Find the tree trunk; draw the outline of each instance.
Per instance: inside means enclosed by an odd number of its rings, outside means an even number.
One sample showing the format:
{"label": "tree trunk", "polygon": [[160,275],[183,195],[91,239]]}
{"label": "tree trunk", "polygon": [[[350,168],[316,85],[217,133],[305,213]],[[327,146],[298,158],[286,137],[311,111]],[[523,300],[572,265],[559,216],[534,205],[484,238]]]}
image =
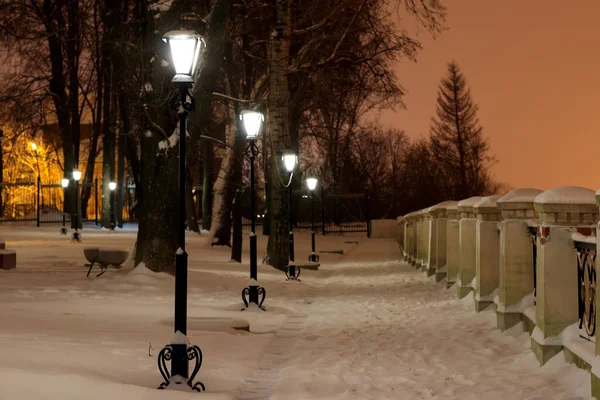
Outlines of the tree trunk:
{"label": "tree trunk", "polygon": [[286,172],[279,160],[279,155],[290,146],[289,115],[289,90],[287,72],[288,72],[291,28],[291,14],[290,5],[287,0],[276,0],[276,27],[269,40],[269,87],[268,118],[270,141],[272,151],[269,171],[270,175],[270,232],[267,253],[269,264],[278,269],[285,270],[288,263],[289,254],[288,231],[289,227],[288,190],[282,185],[280,177],[286,177]]}
{"label": "tree trunk", "polygon": [[213,141],[209,139],[204,139],[200,136],[213,137],[212,126],[212,96],[217,84],[222,65],[224,42],[226,36],[226,26],[231,10],[231,0],[216,0],[212,9],[205,36],[207,43],[207,48],[200,62],[201,71],[195,85],[194,93],[197,99],[198,109],[192,116],[190,123],[190,131],[194,142],[200,142],[203,159],[203,182],[202,205],[202,226],[204,230],[210,230],[213,208],[213,194],[214,178],[213,174],[214,158]]}
{"label": "tree trunk", "polygon": [[242,221],[242,217],[241,206],[243,190],[241,188],[236,190],[234,203],[233,206],[233,214],[232,218],[233,228],[233,237],[231,251],[231,259],[239,263],[243,262],[242,261],[242,248],[243,242]]}

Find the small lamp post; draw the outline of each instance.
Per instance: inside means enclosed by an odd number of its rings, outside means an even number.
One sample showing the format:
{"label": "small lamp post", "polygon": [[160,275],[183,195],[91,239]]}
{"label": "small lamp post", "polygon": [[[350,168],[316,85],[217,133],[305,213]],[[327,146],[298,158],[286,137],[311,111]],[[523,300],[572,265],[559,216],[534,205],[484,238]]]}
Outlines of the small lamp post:
{"label": "small lamp post", "polygon": [[[30,144],[31,148],[34,152],[36,161],[37,173],[38,171],[37,178],[37,227],[41,226],[40,225],[40,202],[41,180],[41,175],[39,163],[38,148],[38,147],[35,143],[31,142]],[[43,202],[43,197],[42,199],[42,204]]]}
{"label": "small lamp post", "polygon": [[294,244],[294,238],[292,216],[292,182],[294,170],[298,162],[298,158],[296,154],[292,153],[287,153],[282,156],[282,159],[287,172],[291,175],[287,186],[289,189],[289,220],[290,224],[289,237],[289,259],[288,270],[286,274],[288,280],[299,280],[300,268],[295,265]]}
{"label": "small lamp post", "polygon": [[115,190],[117,185],[114,181],[109,183],[110,197],[111,195],[110,202],[110,230],[114,230],[116,225],[115,220],[114,200],[115,194]]}
{"label": "small lamp post", "polygon": [[[256,144],[265,115],[257,111],[245,110],[240,113],[240,119],[243,123],[243,128],[246,134],[248,144],[246,150],[246,155],[250,161],[250,181],[251,213],[250,253],[250,279],[248,287],[244,288],[242,292],[242,298],[247,308],[252,303],[264,310],[262,305],[266,296],[266,290],[262,287],[258,285],[257,276],[257,238],[255,232],[255,191],[254,184],[255,178],[254,165],[254,161],[259,152]],[[259,295],[261,299],[259,302]]]}
{"label": "small lamp post", "polygon": [[319,262],[319,257],[316,253],[315,229],[314,212],[314,191],[316,188],[318,181],[316,178],[309,178],[305,180],[310,193],[311,213],[311,226],[312,234],[311,232],[312,252],[309,257],[309,261],[317,263]]}
{"label": "small lamp post", "polygon": [[75,225],[75,231],[72,235],[72,240],[81,241],[81,235],[78,231],[79,221],[79,180],[81,179],[82,173],[79,169],[73,169],[73,178],[75,181],[75,211],[74,215]]}
{"label": "small lamp post", "polygon": [[61,185],[63,189],[63,208],[62,219],[63,225],[60,231],[62,235],[66,235],[67,234],[66,221],[66,213],[65,215],[66,207],[66,188],[68,187],[69,183],[69,179],[64,177],[61,181]]}
{"label": "small lamp post", "polygon": [[[188,255],[185,250],[185,216],[186,150],[186,123],[189,113],[194,109],[195,101],[190,92],[194,81],[192,77],[195,71],[201,47],[205,44],[203,38],[194,31],[182,29],[168,32],[163,37],[163,41],[169,45],[176,75],[172,78],[172,83],[179,89],[178,101],[174,102],[174,107],[179,118],[179,165],[178,188],[178,217],[177,240],[178,248],[175,254],[176,267],[175,280],[175,299],[174,334],[171,340],[171,344],[165,346],[158,355],[158,368],[165,382],[160,384],[159,389],[164,389],[172,383],[178,385],[185,382],[191,389],[202,392],[206,388],[201,382],[193,383],[194,378],[199,371],[202,363],[202,353],[199,347],[190,345],[187,336],[187,283]],[[195,365],[191,375],[189,371],[189,363],[195,359]],[[167,363],[171,359],[171,371],[167,371]]]}

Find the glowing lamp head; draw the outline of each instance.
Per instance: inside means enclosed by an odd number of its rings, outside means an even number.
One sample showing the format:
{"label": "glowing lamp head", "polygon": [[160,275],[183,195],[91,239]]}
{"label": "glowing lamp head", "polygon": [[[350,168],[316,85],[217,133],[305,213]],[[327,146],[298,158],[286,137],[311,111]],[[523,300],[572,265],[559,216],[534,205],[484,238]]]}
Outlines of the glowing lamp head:
{"label": "glowing lamp head", "polygon": [[306,182],[309,190],[313,191],[316,188],[318,181],[316,178],[310,178],[306,179]]}
{"label": "glowing lamp head", "polygon": [[109,185],[108,184],[110,190],[113,191],[116,189],[117,184],[114,182],[110,182]]}
{"label": "glowing lamp head", "polygon": [[298,162],[298,157],[294,154],[289,154],[283,155],[282,159],[284,163],[286,169],[289,173],[293,172]]}
{"label": "glowing lamp head", "polygon": [[75,181],[79,181],[81,179],[82,173],[80,170],[76,169],[74,169],[73,172],[73,178]]}
{"label": "glowing lamp head", "polygon": [[69,184],[69,179],[65,178],[64,177],[61,181],[61,185],[63,188],[67,188]]}
{"label": "glowing lamp head", "polygon": [[256,140],[258,137],[262,123],[264,120],[264,115],[257,111],[245,110],[240,113],[240,119],[243,123],[243,126],[248,140]]}
{"label": "glowing lamp head", "polygon": [[35,143],[31,142],[30,145],[32,150],[35,151],[38,149],[37,145]]}
{"label": "glowing lamp head", "polygon": [[163,37],[163,41],[169,44],[173,63],[176,74],[172,82],[180,82],[193,83],[192,75],[195,71],[201,48],[205,43],[203,38],[194,31],[182,29],[167,32]]}

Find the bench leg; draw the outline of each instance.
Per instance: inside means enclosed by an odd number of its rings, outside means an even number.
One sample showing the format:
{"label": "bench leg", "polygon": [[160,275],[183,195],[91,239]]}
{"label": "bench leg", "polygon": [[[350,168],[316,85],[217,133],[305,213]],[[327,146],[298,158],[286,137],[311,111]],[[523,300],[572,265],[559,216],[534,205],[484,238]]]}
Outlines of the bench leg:
{"label": "bench leg", "polygon": [[96,256],[92,261],[92,262],[89,267],[88,272],[86,277],[89,277],[91,271],[95,263],[96,259]]}
{"label": "bench leg", "polygon": [[108,267],[108,265],[100,264],[101,272],[100,274],[96,275],[96,277],[98,277],[102,275],[107,271]]}

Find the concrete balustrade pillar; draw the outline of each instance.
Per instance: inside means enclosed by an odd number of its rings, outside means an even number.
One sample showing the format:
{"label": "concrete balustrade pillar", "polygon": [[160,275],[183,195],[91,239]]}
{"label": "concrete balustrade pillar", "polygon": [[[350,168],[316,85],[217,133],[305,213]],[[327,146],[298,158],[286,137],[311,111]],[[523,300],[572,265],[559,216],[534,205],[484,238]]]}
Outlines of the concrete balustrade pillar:
{"label": "concrete balustrade pillar", "polygon": [[417,224],[416,211],[411,214],[411,255],[412,253],[411,261],[411,265],[416,265],[417,255],[418,246],[417,245],[418,241],[417,230]]}
{"label": "concrete balustrade pillar", "polygon": [[496,304],[497,327],[503,331],[515,325],[522,320],[522,308],[533,304],[524,304],[526,297],[532,294],[534,289],[533,276],[533,247],[531,235],[528,229],[530,225],[537,225],[537,214],[534,208],[534,200],[542,191],[530,188],[519,188],[511,191],[497,200],[497,204],[502,214],[502,221],[500,225],[499,285],[499,293]]}
{"label": "concrete balustrade pillar", "polygon": [[437,231],[436,216],[433,211],[433,207],[429,207],[424,211],[424,215],[426,226],[426,238],[427,242],[426,251],[426,257],[425,261],[424,270],[428,277],[434,275],[436,269],[437,247]]}
{"label": "concrete balustrade pillar", "polygon": [[457,201],[446,201],[433,206],[430,211],[434,219],[435,228],[431,230],[435,232],[435,238],[433,238],[435,246],[435,251],[431,261],[430,262],[430,267],[434,270],[436,277],[436,282],[440,281],[446,277],[447,249],[447,219],[446,207],[450,205],[456,205]]}
{"label": "concrete balustrade pillar", "polygon": [[419,258],[416,267],[419,270],[425,267],[428,249],[428,227],[426,222],[425,209],[419,211]]}
{"label": "concrete balustrade pillar", "polygon": [[537,241],[538,250],[537,265],[536,304],[536,326],[531,337],[532,348],[541,365],[562,350],[562,341],[558,336],[568,326],[578,321],[578,291],[577,254],[571,235],[578,230],[591,232],[598,220],[598,207],[595,201],[594,191],[580,187],[560,187],[544,192],[537,196],[534,202],[535,209],[538,213],[540,223]]}
{"label": "concrete balustrade pillar", "polygon": [[455,284],[458,279],[458,276],[460,268],[460,229],[459,231],[460,214],[458,211],[458,201],[454,204],[451,204],[446,207],[446,213],[447,217],[446,226],[446,272],[447,286],[448,288]]}
{"label": "concrete balustrade pillar", "polygon": [[476,224],[477,220],[473,207],[483,197],[475,196],[458,202],[458,210],[461,216],[459,225],[460,261],[458,279],[457,294],[458,298],[463,298],[473,290],[472,283],[476,275]]}
{"label": "concrete balustrade pillar", "polygon": [[409,213],[404,216],[404,225],[405,223],[404,232],[404,257],[406,262],[410,264],[412,261],[413,256],[412,249],[413,249],[412,244],[412,225],[411,214],[413,213]]}
{"label": "concrete balustrade pillar", "polygon": [[475,204],[473,208],[477,216],[476,231],[476,283],[474,291],[475,310],[479,312],[484,309],[493,304],[494,297],[499,285],[499,268],[500,236],[498,224],[502,217],[501,213],[497,206],[496,201],[502,196],[498,195],[485,197]]}

